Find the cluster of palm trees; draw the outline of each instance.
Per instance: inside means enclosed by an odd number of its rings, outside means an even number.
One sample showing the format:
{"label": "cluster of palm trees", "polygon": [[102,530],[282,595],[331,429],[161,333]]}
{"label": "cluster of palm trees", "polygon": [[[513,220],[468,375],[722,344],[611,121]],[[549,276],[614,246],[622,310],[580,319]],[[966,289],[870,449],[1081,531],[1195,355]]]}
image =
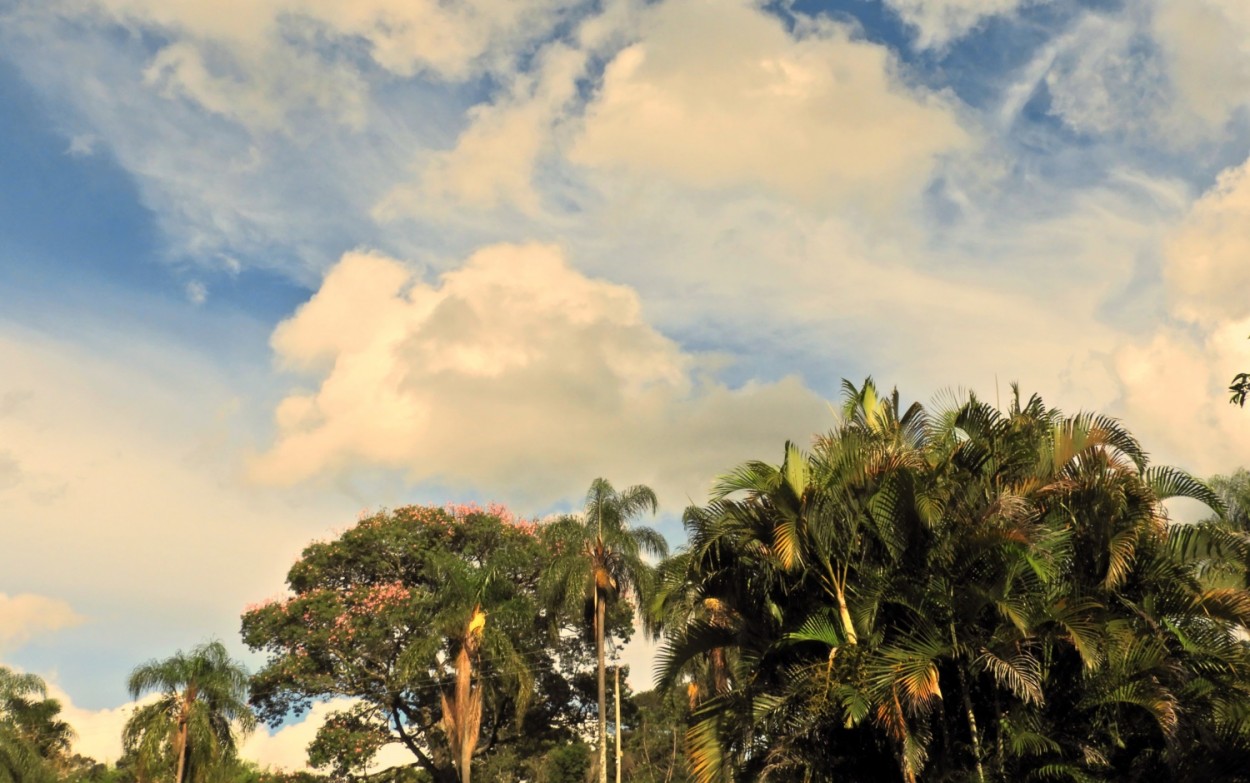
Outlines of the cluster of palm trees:
{"label": "cluster of palm trees", "polygon": [[846,383],[841,423],[806,452],[788,443],[781,465],[748,462],[721,479],[709,504],[685,512],[689,544],[664,563],[649,612],[666,625],[662,683],[687,689],[693,711],[688,748],[697,780],[914,781],[1250,779],[1250,591],[1250,537],[1221,516],[1199,524],[1171,523],[1163,501],[1187,496],[1221,512],[1222,502],[1208,487],[1177,470],[1150,466],[1140,444],[1114,420],[1087,414],[1067,416],[1017,392],[1005,413],[973,397],[902,409],[897,392],[882,397],[870,380],[860,387]]}

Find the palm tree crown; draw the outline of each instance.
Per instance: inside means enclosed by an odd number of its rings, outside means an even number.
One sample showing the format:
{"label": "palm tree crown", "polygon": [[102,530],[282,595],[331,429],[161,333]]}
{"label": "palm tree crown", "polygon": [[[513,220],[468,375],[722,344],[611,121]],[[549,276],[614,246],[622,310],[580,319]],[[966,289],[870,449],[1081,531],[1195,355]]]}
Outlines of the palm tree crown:
{"label": "palm tree crown", "polygon": [[255,717],[246,703],[248,674],[244,668],[232,660],[221,642],[215,641],[196,647],[188,655],[180,651],[168,659],[150,661],[136,668],[129,678],[128,686],[131,696],[136,699],[146,693],[157,692],[159,699],[137,709],[125,726],[123,740],[126,749],[138,752],[141,778],[148,778],[159,769],[173,772],[174,783],[201,783],[211,768],[236,756],[236,726],[243,735],[255,728]]}

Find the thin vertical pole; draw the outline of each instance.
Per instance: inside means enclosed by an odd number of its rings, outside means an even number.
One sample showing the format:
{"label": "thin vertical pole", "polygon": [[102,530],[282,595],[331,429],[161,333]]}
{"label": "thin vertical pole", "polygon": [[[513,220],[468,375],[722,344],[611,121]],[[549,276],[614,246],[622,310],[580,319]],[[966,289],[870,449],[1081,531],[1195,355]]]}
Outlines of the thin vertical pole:
{"label": "thin vertical pole", "polygon": [[620,677],[620,667],[619,662],[615,667],[615,749],[616,753],[615,762],[615,783],[621,783],[621,721],[620,712],[621,708]]}

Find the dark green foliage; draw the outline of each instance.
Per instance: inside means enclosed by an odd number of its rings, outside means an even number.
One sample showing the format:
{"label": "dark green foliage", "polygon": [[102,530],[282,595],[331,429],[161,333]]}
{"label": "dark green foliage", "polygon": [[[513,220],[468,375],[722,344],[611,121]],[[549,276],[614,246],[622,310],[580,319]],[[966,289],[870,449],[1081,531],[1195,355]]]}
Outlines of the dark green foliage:
{"label": "dark green foliage", "polygon": [[623,709],[622,779],[636,783],[683,783],[690,780],[690,772],[685,750],[685,729],[689,716],[688,700],[685,693],[674,691],[653,690],[624,697],[625,705]]}
{"label": "dark green foliage", "polygon": [[0,783],[49,783],[66,770],[69,764],[69,747],[73,732],[59,716],[60,704],[46,697],[46,688],[42,679],[30,674],[18,674],[0,665]]}
{"label": "dark green foliage", "polygon": [[[325,697],[352,696],[361,703],[331,719],[310,748],[310,758],[337,779],[437,783],[454,779],[439,707],[475,604],[486,610],[486,630],[472,676],[485,697],[473,774],[478,782],[584,783],[593,770],[603,691],[589,667],[596,657],[595,607],[607,607],[605,638],[628,639],[635,605],[649,629],[664,629],[660,686],[653,692],[622,695],[622,777],[639,783],[723,781],[1250,781],[1250,473],[1203,482],[1175,469],[1151,465],[1141,444],[1114,419],[1093,414],[1067,415],[1017,391],[1005,410],[952,394],[929,409],[880,393],[871,381],[846,385],[840,424],[806,450],[786,443],[779,464],[748,462],[720,479],[708,504],[686,510],[687,546],[652,571],[641,555],[663,547],[658,533],[623,523],[655,502],[645,487],[618,492],[602,479],[592,486],[585,515],[534,527],[499,510],[407,508],[366,519],[334,541],[311,545],[288,575],[291,597],[254,608],[244,617],[245,640],[271,658],[254,680],[253,703],[272,722]],[[416,764],[366,776],[377,747],[395,739],[409,745]],[[1163,502],[1173,496],[1205,502],[1214,515],[1194,525],[1171,522]]]}
{"label": "dark green foliage", "polygon": [[709,505],[686,512],[689,545],[662,568],[662,590],[653,612],[667,623],[663,682],[689,691],[696,703],[688,733],[693,771],[699,780],[1013,780],[1244,779],[1250,772],[1250,653],[1246,641],[1250,594],[1225,576],[1248,574],[1244,529],[1170,524],[1161,500],[1175,496],[1195,498],[1221,510],[1229,502],[1179,470],[1149,467],[1141,445],[1113,419],[1087,414],[1068,416],[1017,394],[1005,413],[970,397],[929,410],[878,394],[871,380],[859,388],[847,383],[842,425],[817,440],[811,455],[787,444],[781,466],[748,462],[723,479]]}
{"label": "dark green foliage", "polygon": [[[358,706],[331,719],[310,748],[310,760],[337,776],[360,775],[383,743],[400,742],[412,752],[416,766],[436,782],[456,779],[444,724],[442,695],[450,693],[455,672],[452,666],[476,605],[485,612],[485,623],[472,679],[483,695],[480,739],[477,745],[474,776],[477,781],[505,780],[503,759],[513,759],[512,768],[532,768],[551,746],[567,741],[584,726],[584,709],[594,699],[587,670],[593,658],[586,637],[560,637],[557,632],[563,621],[539,603],[539,583],[549,556],[538,537],[538,527],[494,506],[448,508],[406,507],[369,516],[332,541],[310,545],[288,574],[289,597],[250,608],[243,618],[243,638],[251,648],[269,653],[269,661],[252,679],[252,701],[261,716],[275,725],[293,712],[305,711],[313,700],[344,696],[361,700]],[[618,621],[613,628],[619,638],[628,626]]]}
{"label": "dark green foliage", "polygon": [[123,747],[134,756],[136,777],[142,782],[156,778],[172,779],[176,783],[210,783],[222,769],[232,769],[237,759],[237,735],[250,733],[256,721],[247,704],[247,671],[231,659],[222,643],[214,641],[194,648],[190,653],[179,652],[167,659],[150,661],[133,670],[128,685],[133,699],[150,692],[157,693],[157,699],[136,708],[124,728]]}
{"label": "dark green foliage", "polygon": [[1250,395],[1250,373],[1238,373],[1233,379],[1229,387],[1230,395],[1230,403],[1244,407],[1248,395]]}
{"label": "dark green foliage", "polygon": [[591,767],[591,748],[581,741],[555,747],[547,753],[541,766],[541,776],[537,779],[543,783],[584,783]]}

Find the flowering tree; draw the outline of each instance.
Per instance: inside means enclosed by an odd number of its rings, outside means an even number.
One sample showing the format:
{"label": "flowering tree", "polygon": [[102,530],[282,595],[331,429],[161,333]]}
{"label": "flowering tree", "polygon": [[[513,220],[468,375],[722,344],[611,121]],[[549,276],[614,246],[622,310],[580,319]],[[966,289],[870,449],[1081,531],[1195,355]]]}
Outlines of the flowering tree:
{"label": "flowering tree", "polygon": [[489,755],[504,747],[567,731],[563,718],[577,699],[575,684],[563,674],[551,620],[541,612],[536,596],[544,558],[535,523],[517,518],[501,506],[407,507],[366,517],[333,541],[313,543],[287,574],[289,596],[249,607],[243,617],[243,638],[251,648],[269,653],[269,661],[252,679],[252,701],[260,716],[274,724],[324,698],[350,697],[355,705],[332,715],[310,748],[310,761],[344,777],[363,772],[383,745],[400,742],[435,781],[468,781],[474,756]]}

